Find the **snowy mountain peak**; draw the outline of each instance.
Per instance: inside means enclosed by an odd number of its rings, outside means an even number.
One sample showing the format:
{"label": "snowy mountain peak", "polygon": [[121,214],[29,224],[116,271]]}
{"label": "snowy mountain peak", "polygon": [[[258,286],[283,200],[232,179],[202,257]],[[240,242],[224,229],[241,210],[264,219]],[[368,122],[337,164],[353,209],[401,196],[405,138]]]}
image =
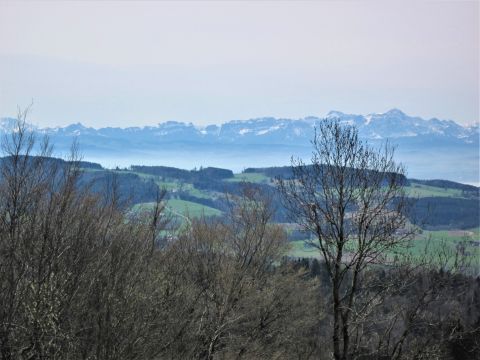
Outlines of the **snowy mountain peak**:
{"label": "snowy mountain peak", "polygon": [[[202,142],[206,141],[213,142],[236,143],[274,143],[278,144],[299,143],[307,143],[313,137],[313,128],[321,119],[312,116],[302,119],[290,119],[266,117],[244,120],[234,120],[218,125],[195,126],[194,124],[175,121],[162,122],[156,126],[121,128],[108,127],[99,129],[87,127],[80,123],[72,124],[64,127],[36,129],[36,131],[56,137],[66,137],[79,136],[86,138],[119,139],[130,141],[135,138],[140,143],[147,141],[161,141],[161,139]],[[410,116],[395,108],[383,113],[374,113],[366,115],[347,114],[340,111],[331,111],[327,114],[326,119],[337,119],[343,124],[357,127],[361,137],[368,139],[403,138],[423,136],[452,138],[478,142],[479,125],[465,127],[450,120],[439,120],[435,118],[428,120]],[[0,132],[10,132],[15,122],[13,118],[2,118],[0,122]]]}
{"label": "snowy mountain peak", "polygon": [[405,113],[400,110],[396,108],[394,108],[388,111],[383,115],[386,115],[392,117],[405,117],[406,115]]}
{"label": "snowy mountain peak", "polygon": [[329,112],[328,113],[326,116],[327,119],[340,118],[342,118],[346,116],[347,114],[344,113],[339,111],[333,110]]}
{"label": "snowy mountain peak", "polygon": [[1,118],[0,121],[0,129],[1,131],[10,130],[10,131],[14,128],[16,123],[16,119],[10,118]]}

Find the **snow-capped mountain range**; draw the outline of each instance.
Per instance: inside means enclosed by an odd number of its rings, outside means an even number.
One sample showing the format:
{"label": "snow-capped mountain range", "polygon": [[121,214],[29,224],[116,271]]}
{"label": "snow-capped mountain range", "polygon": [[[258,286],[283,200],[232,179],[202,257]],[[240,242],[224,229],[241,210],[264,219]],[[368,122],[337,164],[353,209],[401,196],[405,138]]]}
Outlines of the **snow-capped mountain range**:
{"label": "snow-capped mountain range", "polygon": [[[78,137],[80,141],[84,138],[95,137],[99,140],[107,138],[145,141],[146,140],[183,142],[187,141],[231,143],[264,143],[287,144],[292,142],[298,145],[301,140],[309,141],[312,137],[314,126],[325,118],[309,117],[301,119],[280,119],[268,117],[245,120],[233,120],[220,125],[196,126],[191,123],[186,123],[171,121],[161,123],[156,126],[117,128],[119,127],[109,127],[97,129],[83,126],[80,122],[63,127],[47,128],[34,128],[37,132],[48,134],[54,137]],[[446,137],[461,139],[466,142],[478,140],[479,126],[464,127],[451,120],[441,120],[434,118],[427,120],[417,117],[409,116],[397,109],[393,109],[385,113],[363,115],[347,114],[337,111],[331,111],[326,115],[326,119],[337,118],[343,123],[356,126],[364,139],[393,139],[406,137],[423,136]],[[7,117],[0,120],[0,132],[6,132],[11,130],[15,120]]]}
{"label": "snow-capped mountain range", "polygon": [[[310,152],[310,141],[313,137],[315,125],[327,118],[338,118],[343,124],[354,125],[359,129],[360,136],[375,144],[386,139],[398,145],[400,159],[413,169],[421,169],[417,164],[420,158],[425,159],[424,171],[415,171],[413,175],[448,178],[453,180],[469,182],[478,182],[478,163],[479,125],[471,126],[463,126],[451,120],[425,119],[408,115],[397,109],[393,109],[387,112],[364,115],[347,114],[337,111],[331,111],[325,118],[309,117],[301,119],[281,119],[268,117],[246,120],[234,120],[219,125],[197,126],[190,123],[171,121],[152,126],[119,128],[115,127],[107,127],[98,129],[86,127],[79,123],[57,128],[41,128],[31,127],[36,133],[49,135],[57,150],[66,152],[75,138],[78,142],[86,160],[96,160],[105,165],[115,165],[126,166],[136,163],[166,165],[189,168],[202,165],[219,166],[240,170],[244,167],[259,166],[288,165],[290,155],[307,157]],[[0,132],[10,132],[15,120],[4,117],[0,122]],[[452,171],[449,160],[456,166],[454,175],[445,176],[445,171],[431,170],[446,167]],[[471,175],[458,175],[459,170]]]}

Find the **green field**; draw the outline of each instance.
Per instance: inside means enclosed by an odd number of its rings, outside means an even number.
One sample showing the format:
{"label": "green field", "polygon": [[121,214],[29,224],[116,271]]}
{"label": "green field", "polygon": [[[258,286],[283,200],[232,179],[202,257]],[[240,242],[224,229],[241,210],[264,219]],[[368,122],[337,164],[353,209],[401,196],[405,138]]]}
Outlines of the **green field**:
{"label": "green field", "polygon": [[88,168],[89,167],[85,168],[81,167],[80,170],[83,172],[102,172],[106,171],[104,169]]}
{"label": "green field", "polygon": [[159,187],[160,189],[164,189],[167,191],[174,191],[178,190],[179,185],[177,182],[173,182],[161,181],[155,180],[155,182]]}
{"label": "green field", "polygon": [[463,197],[462,191],[459,189],[447,188],[435,187],[427,185],[416,183],[411,183],[411,185],[405,188],[408,196],[415,197],[454,197],[459,198]]}
{"label": "green field", "polygon": [[[166,204],[166,210],[170,212],[172,215],[182,217],[180,218],[190,217],[194,218],[204,216],[208,217],[213,216],[219,216],[223,213],[221,211],[210,207],[193,202],[175,199],[169,199]],[[148,203],[140,203],[135,205],[132,209],[135,212],[149,210],[155,204],[152,202]]]}
{"label": "green field", "polygon": [[[134,171],[118,170],[110,170],[119,173],[132,173],[137,175],[145,181],[154,181],[160,188],[164,188],[168,193],[169,198],[186,198],[192,201],[173,199],[168,202],[167,211],[179,218],[206,216],[219,216],[223,213],[219,210],[197,203],[194,198],[217,200],[223,196],[223,186],[228,186],[220,181],[215,181],[214,186],[209,190],[195,188],[194,184],[180,179],[158,176]],[[412,241],[412,245],[409,251],[414,255],[420,254],[428,243],[431,251],[446,249],[453,252],[464,245],[458,245],[462,242],[466,242],[464,253],[480,256],[480,248],[476,243],[480,238],[480,229],[476,228],[468,231],[424,231]],[[468,199],[470,207],[475,194],[474,190],[466,193],[459,189],[427,185],[412,180],[405,189],[408,196],[420,198],[433,197],[447,203],[441,206],[448,207],[448,201],[459,202],[454,206],[460,206],[462,201]],[[234,174],[233,178],[223,180],[232,183],[247,182],[275,186],[270,177],[263,173],[253,172]],[[292,242],[292,247],[288,254],[297,257],[308,257],[317,256],[317,251],[311,248],[305,247],[302,242]],[[462,221],[457,219],[455,224],[445,223],[453,228],[464,226]],[[140,209],[149,203],[135,205],[134,209]],[[478,222],[470,221],[468,226],[475,226]],[[96,169],[87,169],[84,171],[96,171]],[[475,213],[468,212],[472,217]],[[192,199],[185,195],[192,195]],[[462,200],[453,200],[453,198]]]}
{"label": "green field", "polygon": [[210,199],[214,197],[215,197],[215,193],[210,191],[202,190],[198,189],[193,186],[193,184],[188,183],[184,183],[182,187],[176,189],[180,190],[181,189],[189,194],[198,198]]}
{"label": "green field", "polygon": [[230,178],[225,180],[225,181],[232,182],[240,182],[245,181],[243,182],[260,183],[268,183],[270,182],[270,178],[265,175],[261,173],[241,173],[237,174],[234,174],[234,178]]}
{"label": "green field", "polygon": [[[457,252],[466,256],[472,261],[472,266],[480,266],[480,239],[480,228],[474,228],[476,229],[464,230],[426,231],[424,231],[420,234],[411,242],[411,247],[406,251],[414,256],[418,256],[424,253],[427,248],[427,254],[446,253],[453,259]],[[317,248],[309,246],[302,240],[290,242],[290,247],[288,255],[294,257],[317,258],[321,256]]]}
{"label": "green field", "polygon": [[[219,195],[218,193],[210,191],[200,190],[194,187],[192,183],[184,182],[173,178],[171,179],[164,179],[158,176],[134,171],[128,171],[128,173],[133,173],[146,180],[153,180],[159,187],[164,188],[170,192],[183,191],[193,196],[201,198],[211,198]],[[465,198],[465,194],[460,189],[439,187],[427,185],[411,181],[410,185],[405,188],[407,196],[419,198],[431,197]],[[263,173],[251,172],[253,173],[235,173],[233,178],[225,179],[226,182],[246,182],[271,185],[271,178]],[[111,170],[114,172],[125,173],[125,170]],[[85,171],[96,171],[96,169],[85,169]]]}
{"label": "green field", "polygon": [[195,188],[192,183],[189,183],[172,179],[167,179],[163,180],[158,176],[139,172],[129,171],[129,172],[137,175],[146,180],[153,180],[158,185],[160,189],[164,189],[170,192],[183,191],[193,196],[200,198],[212,198],[212,194],[213,193],[201,190]]}
{"label": "green field", "polygon": [[170,192],[174,192],[181,191],[189,194],[196,197],[201,198],[209,199],[213,197],[213,193],[209,192],[195,188],[192,183],[185,183],[173,181],[165,181],[155,180],[156,184],[162,189],[165,189]]}
{"label": "green field", "polygon": [[297,241],[293,241],[289,243],[290,249],[289,247],[288,256],[290,256],[300,258],[319,258],[320,254],[318,249],[308,245],[303,240],[299,240]]}
{"label": "green field", "polygon": [[195,217],[208,216],[206,217],[213,216],[219,216],[223,213],[220,210],[203,205],[197,203],[181,200],[176,199],[172,199],[167,202],[167,208],[175,214],[180,214],[184,216]]}
{"label": "green field", "polygon": [[408,250],[414,255],[418,255],[424,253],[427,246],[427,251],[433,253],[443,252],[451,254],[453,256],[458,252],[470,257],[478,263],[480,259],[480,246],[476,245],[480,243],[478,229],[474,229],[472,230],[453,230],[431,231],[424,231],[415,238],[412,242],[412,247]]}

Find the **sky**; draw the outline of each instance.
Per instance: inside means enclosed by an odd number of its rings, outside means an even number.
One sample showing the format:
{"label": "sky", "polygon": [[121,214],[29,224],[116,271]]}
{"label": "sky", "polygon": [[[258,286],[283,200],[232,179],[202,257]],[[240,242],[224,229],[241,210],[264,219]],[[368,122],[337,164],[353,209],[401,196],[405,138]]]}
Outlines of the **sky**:
{"label": "sky", "polygon": [[94,127],[151,125],[170,120],[189,122],[200,125],[267,116],[298,118],[312,115],[322,117],[331,110],[362,114],[379,113],[398,108],[409,114],[429,118],[452,119],[462,124],[476,123],[479,119],[479,1],[473,1],[259,1],[255,2],[243,1],[149,1],[17,2],[0,0],[0,117],[16,115],[17,107],[26,107],[33,101],[29,121],[39,126],[61,126],[78,122]]}

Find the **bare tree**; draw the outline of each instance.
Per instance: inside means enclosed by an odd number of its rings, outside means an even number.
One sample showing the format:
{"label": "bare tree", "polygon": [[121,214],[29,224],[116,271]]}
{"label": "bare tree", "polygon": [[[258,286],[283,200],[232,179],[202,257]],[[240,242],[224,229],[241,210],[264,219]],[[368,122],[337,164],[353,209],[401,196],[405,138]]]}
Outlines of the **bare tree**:
{"label": "bare tree", "polygon": [[115,186],[105,189],[105,196],[92,193],[86,186],[79,186],[78,181],[81,171],[74,145],[71,158],[66,161],[52,158],[48,139],[38,140],[25,122],[27,112],[20,112],[15,128],[1,140],[4,157],[0,159],[0,300],[0,359],[100,358],[104,359],[148,357],[141,340],[146,339],[151,327],[158,324],[160,313],[150,310],[163,299],[151,286],[155,283],[159,254],[152,251],[152,244],[157,238],[163,224],[163,193],[159,192],[156,205],[148,218],[140,221],[126,219],[124,208],[120,204]]}
{"label": "bare tree", "polygon": [[[211,359],[218,358],[270,358],[274,355],[286,357],[286,341],[294,342],[291,338],[294,331],[290,327],[312,317],[304,310],[302,318],[298,313],[300,299],[306,303],[314,298],[311,281],[303,280],[301,274],[285,267],[278,266],[285,251],[286,239],[283,229],[279,226],[271,223],[272,209],[268,200],[256,189],[246,188],[240,196],[229,196],[229,209],[224,219],[192,219],[189,227],[173,246],[176,250],[177,261],[183,264],[186,277],[185,281],[195,285],[197,301],[190,315],[194,325],[189,332],[189,353],[182,356],[186,358]],[[303,293],[304,297],[298,298],[299,291]],[[287,351],[294,352],[292,347]],[[304,324],[307,328],[308,319]]]}
{"label": "bare tree", "polygon": [[[2,147],[5,157],[0,159],[0,304],[0,359],[78,359],[231,358],[268,357],[274,353],[294,352],[287,344],[297,344],[295,330],[288,325],[307,322],[312,317],[299,306],[299,301],[305,302],[307,295],[298,298],[296,293],[306,291],[313,296],[311,282],[301,280],[302,274],[279,264],[285,248],[285,235],[281,227],[270,223],[272,210],[257,191],[250,191],[232,200],[229,214],[222,220],[200,219],[191,221],[167,241],[160,243],[169,217],[164,214],[164,191],[159,191],[152,207],[140,213],[132,213],[130,206],[123,201],[115,176],[111,176],[101,194],[91,191],[95,184],[81,182],[82,173],[75,146],[69,160],[53,159],[48,141],[37,142],[25,121],[26,113],[20,113],[16,129],[2,139]],[[299,310],[291,311],[292,304]]]}
{"label": "bare tree", "polygon": [[394,149],[388,143],[380,149],[376,149],[359,139],[357,128],[342,125],[338,120],[325,120],[318,125],[313,142],[313,154],[309,165],[298,159],[292,159],[293,179],[279,179],[278,185],[283,197],[284,203],[294,220],[314,235],[314,240],[309,242],[319,250],[325,263],[331,284],[332,308],[333,323],[332,328],[332,343],[334,359],[343,360],[351,358],[356,349],[354,336],[358,319],[364,315],[365,298],[360,302],[357,298],[363,286],[362,281],[367,269],[373,264],[384,264],[392,259],[387,258],[400,248],[406,245],[411,236],[413,228],[409,228],[406,213],[408,206],[403,188],[405,183],[404,168],[394,162]]}

